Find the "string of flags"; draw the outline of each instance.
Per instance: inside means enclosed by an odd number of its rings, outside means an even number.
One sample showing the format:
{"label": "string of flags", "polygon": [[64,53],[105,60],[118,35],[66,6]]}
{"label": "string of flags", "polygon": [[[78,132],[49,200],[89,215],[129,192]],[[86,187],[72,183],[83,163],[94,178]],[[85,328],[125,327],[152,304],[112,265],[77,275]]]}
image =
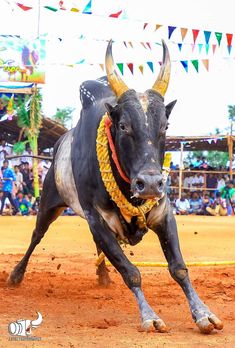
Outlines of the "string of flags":
{"label": "string of flags", "polygon": [[[173,39],[174,35],[181,38],[181,42],[178,43],[179,50],[182,50],[183,45],[185,45],[186,37],[190,35],[192,48],[193,51],[197,43],[200,51],[204,44],[207,54],[211,46],[214,54],[217,47],[220,47],[222,42],[226,43],[228,54],[230,55],[233,45],[234,33],[224,33],[219,31],[215,31],[203,30],[194,28],[192,29],[184,27],[180,27],[171,25],[166,26],[161,24],[136,20],[135,22],[139,22],[141,26],[144,31],[148,31],[155,32],[163,28],[167,31],[166,34],[169,40]],[[84,7],[79,7],[78,3],[74,1],[63,0],[53,1],[54,6],[52,6],[48,0],[49,4],[44,5],[40,6],[53,12],[62,11],[66,11],[77,12],[81,14],[85,14],[97,16],[92,10],[92,0],[88,0]],[[129,19],[124,9],[120,9],[119,11],[112,13],[108,14],[107,17],[118,19],[123,19],[127,20]],[[20,0],[23,2],[15,2],[14,0],[15,5],[22,9],[24,11],[28,11],[34,8],[33,6],[24,5],[23,0]],[[200,37],[202,41],[203,37],[203,42],[198,42]],[[212,44],[209,43],[213,40]]]}

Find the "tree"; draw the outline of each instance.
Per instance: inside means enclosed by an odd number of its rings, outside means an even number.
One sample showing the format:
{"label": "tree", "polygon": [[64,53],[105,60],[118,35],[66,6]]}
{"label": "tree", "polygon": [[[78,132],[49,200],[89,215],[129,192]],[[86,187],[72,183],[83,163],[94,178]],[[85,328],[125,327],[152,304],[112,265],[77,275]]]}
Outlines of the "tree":
{"label": "tree", "polygon": [[[36,87],[33,92],[32,96],[26,96],[23,101],[20,97],[18,101],[17,114],[17,122],[18,126],[24,130],[24,133],[28,140],[31,149],[34,156],[38,156],[38,138],[40,130],[42,123],[41,100],[41,95]],[[33,158],[33,166],[34,188],[34,193],[35,197],[39,197],[39,190],[38,167],[38,163],[37,158]]]}
{"label": "tree", "polygon": [[233,124],[235,121],[235,105],[228,105],[228,110],[229,114],[228,116],[230,123],[230,133],[232,136],[233,132]]}
{"label": "tree", "polygon": [[[53,119],[58,122],[62,124],[62,125],[66,127],[71,128],[72,118],[72,114],[74,110],[74,109],[70,107],[65,107],[67,108],[57,108],[56,113],[52,118]],[[67,125],[70,123],[70,126]]]}

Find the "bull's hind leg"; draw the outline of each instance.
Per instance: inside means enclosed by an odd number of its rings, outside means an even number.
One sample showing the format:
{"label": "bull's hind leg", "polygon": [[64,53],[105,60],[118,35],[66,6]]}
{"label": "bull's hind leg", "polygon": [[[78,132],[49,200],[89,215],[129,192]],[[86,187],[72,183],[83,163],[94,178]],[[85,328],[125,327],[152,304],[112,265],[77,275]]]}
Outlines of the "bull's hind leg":
{"label": "bull's hind leg", "polygon": [[[99,285],[106,287],[110,286],[111,280],[108,273],[109,272],[106,266],[105,261],[104,259],[98,266],[97,269],[96,273],[98,276],[98,281]],[[98,256],[102,253],[102,250],[96,245]]]}
{"label": "bull's hind leg", "polygon": [[22,259],[15,267],[11,273],[8,279],[8,285],[16,285],[20,283],[23,279],[29,259],[36,246],[38,245],[48,229],[50,225],[61,213],[64,210],[65,206],[59,195],[54,182],[53,175],[46,178],[42,196],[40,204],[40,208],[39,212],[37,216],[36,226],[33,232],[30,245],[26,253]]}

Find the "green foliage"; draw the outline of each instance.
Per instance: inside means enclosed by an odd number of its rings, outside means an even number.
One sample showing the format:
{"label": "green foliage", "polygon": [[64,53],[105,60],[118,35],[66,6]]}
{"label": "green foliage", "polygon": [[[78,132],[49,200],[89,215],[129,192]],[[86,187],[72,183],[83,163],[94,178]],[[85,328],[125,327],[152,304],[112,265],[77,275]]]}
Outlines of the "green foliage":
{"label": "green foliage", "polygon": [[195,151],[187,153],[186,161],[185,161],[189,166],[195,160],[199,157],[205,157],[209,166],[213,167],[213,168],[222,166],[225,167],[229,157],[228,153],[219,151],[208,151],[206,155],[205,156],[205,151]]}
{"label": "green foliage", "polygon": [[[60,123],[64,126],[68,126],[68,123],[71,122],[72,118],[72,114],[74,110],[74,109],[70,107],[65,107],[67,108],[57,108],[56,113],[53,117],[52,115],[52,119]],[[70,128],[69,126],[68,128]]]}
{"label": "green foliage", "polygon": [[24,154],[22,153],[24,152],[26,145],[27,141],[23,141],[25,142],[18,142],[13,145],[13,152],[18,155]]}
{"label": "green foliage", "polygon": [[21,98],[18,99],[17,114],[17,125],[21,128],[29,128],[30,126],[30,121],[29,112],[27,109],[26,105],[29,100],[29,96],[26,96],[24,100]]}

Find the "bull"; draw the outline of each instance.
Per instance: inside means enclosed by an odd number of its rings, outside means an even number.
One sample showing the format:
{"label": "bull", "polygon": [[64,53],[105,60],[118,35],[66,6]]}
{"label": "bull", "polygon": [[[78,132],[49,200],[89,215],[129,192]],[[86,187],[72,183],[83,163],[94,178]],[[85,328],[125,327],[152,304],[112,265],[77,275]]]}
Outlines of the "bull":
{"label": "bull", "polygon": [[[153,230],[159,238],[162,249],[167,261],[170,274],[181,287],[187,298],[193,319],[201,332],[208,333],[215,329],[221,330],[223,326],[222,321],[202,302],[192,285],[180,249],[176,222],[166,194],[166,186],[162,171],[166,133],[169,116],[176,102],[176,100],[164,106],[164,96],[168,87],[170,76],[170,58],[168,49],[163,40],[163,60],[159,74],[152,88],[141,94],[128,88],[116,70],[112,54],[112,40],[107,47],[105,63],[107,76],[94,81],[85,81],[80,88],[82,107],[79,121],[75,128],[69,131],[59,139],[54,149],[53,162],[45,179],[41,199],[40,207],[30,245],[25,255],[10,274],[8,281],[11,285],[19,284],[22,280],[30,257],[37,244],[41,241],[49,226],[61,213],[67,207],[71,207],[76,213],[87,221],[99,254],[102,252],[121,275],[124,281],[136,298],[140,312],[142,327],[147,330],[154,329],[160,332],[165,332],[167,328],[164,322],[152,309],[145,298],[141,286],[141,276],[139,270],[130,262],[120,246],[120,239],[133,245],[139,243],[148,229]],[[98,267],[99,282],[107,285],[110,280],[104,261]]]}

